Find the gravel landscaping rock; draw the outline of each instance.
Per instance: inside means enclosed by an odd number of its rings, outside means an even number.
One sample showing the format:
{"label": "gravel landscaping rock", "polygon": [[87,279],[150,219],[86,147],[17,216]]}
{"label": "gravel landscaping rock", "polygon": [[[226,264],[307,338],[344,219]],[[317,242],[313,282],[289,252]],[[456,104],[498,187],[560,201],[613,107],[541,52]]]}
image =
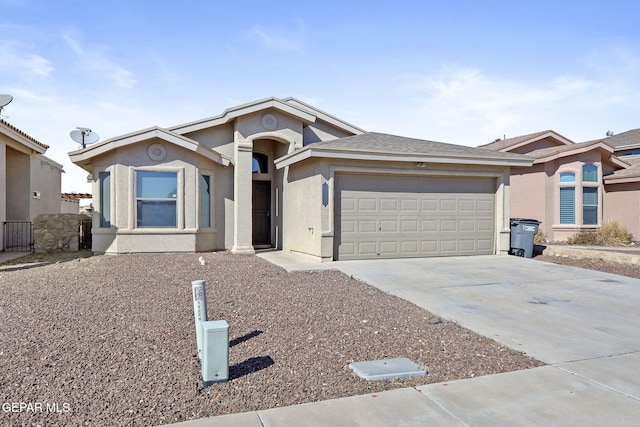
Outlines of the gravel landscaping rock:
{"label": "gravel landscaping rock", "polygon": [[[529,368],[543,364],[442,319],[410,303],[334,271],[311,273],[289,273],[257,257],[211,253],[203,254],[143,254],[99,256],[0,272],[0,372],[0,425],[156,425],[216,415],[250,411]],[[206,279],[209,320],[225,319],[230,325],[230,381],[202,389],[194,328],[191,280]],[[426,377],[368,382],[356,376],[347,366],[352,362],[405,356],[428,370]]]}
{"label": "gravel landscaping rock", "polygon": [[539,255],[533,258],[535,260],[548,262],[593,270],[616,274],[634,278],[640,278],[640,266],[627,263],[610,262],[602,260],[590,259],[583,258],[579,259],[568,257]]}

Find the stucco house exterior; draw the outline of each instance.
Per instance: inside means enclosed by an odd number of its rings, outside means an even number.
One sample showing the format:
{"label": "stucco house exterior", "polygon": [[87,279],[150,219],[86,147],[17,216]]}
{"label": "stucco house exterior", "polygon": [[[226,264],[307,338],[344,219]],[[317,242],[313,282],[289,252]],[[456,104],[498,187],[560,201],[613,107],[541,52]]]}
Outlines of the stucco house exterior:
{"label": "stucco house exterior", "polygon": [[579,231],[596,230],[607,220],[618,220],[636,236],[640,236],[640,170],[634,150],[640,149],[640,132],[636,131],[586,142],[576,143],[551,130],[496,141],[480,147],[502,152],[521,153],[534,158],[533,165],[529,167],[515,167],[511,169],[511,190],[510,209],[512,217],[532,218],[541,221],[540,230],[544,232],[548,241],[563,241]]}
{"label": "stucco house exterior", "polygon": [[369,132],[294,98],[267,98],[228,109],[220,115],[167,128],[154,127],[112,138],[70,153],[71,160],[91,174],[94,184],[93,251],[97,253],[164,252],[228,250],[238,254],[250,254],[263,247],[303,253],[321,260],[461,255],[507,253],[509,249],[509,193],[510,167],[530,167],[532,159],[522,155]]}
{"label": "stucco house exterior", "polygon": [[[32,221],[36,216],[46,213],[60,213],[61,174],[64,170],[62,165],[48,158],[44,154],[49,147],[38,141],[4,120],[0,119],[0,222],[4,223],[17,221],[24,222]],[[5,236],[5,225],[0,230],[0,237],[3,243],[3,248],[9,236]],[[18,235],[10,240],[19,242],[24,239]],[[23,231],[12,231],[8,230],[7,233],[23,233]]]}

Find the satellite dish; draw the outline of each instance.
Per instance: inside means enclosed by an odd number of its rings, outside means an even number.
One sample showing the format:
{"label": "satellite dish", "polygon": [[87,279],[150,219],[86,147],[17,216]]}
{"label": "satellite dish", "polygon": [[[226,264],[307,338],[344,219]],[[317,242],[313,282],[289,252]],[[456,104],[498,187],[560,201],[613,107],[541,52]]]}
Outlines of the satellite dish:
{"label": "satellite dish", "polygon": [[4,107],[10,103],[12,102],[13,98],[11,95],[4,94],[0,94],[0,114],[2,111],[3,107]]}
{"label": "satellite dish", "polygon": [[79,127],[75,128],[77,129],[70,132],[70,137],[77,143],[81,144],[82,148],[86,148],[86,145],[93,144],[99,140],[99,135],[88,128]]}

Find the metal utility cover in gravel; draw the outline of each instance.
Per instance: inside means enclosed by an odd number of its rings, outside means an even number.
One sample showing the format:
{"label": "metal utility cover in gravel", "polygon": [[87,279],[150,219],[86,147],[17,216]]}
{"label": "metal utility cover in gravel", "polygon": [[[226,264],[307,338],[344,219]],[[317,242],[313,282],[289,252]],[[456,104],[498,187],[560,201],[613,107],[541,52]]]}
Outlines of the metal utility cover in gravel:
{"label": "metal utility cover in gravel", "polygon": [[396,358],[392,359],[388,359],[371,361],[355,362],[348,365],[358,376],[367,380],[379,380],[399,378],[407,378],[421,376],[425,376],[427,371],[407,358]]}

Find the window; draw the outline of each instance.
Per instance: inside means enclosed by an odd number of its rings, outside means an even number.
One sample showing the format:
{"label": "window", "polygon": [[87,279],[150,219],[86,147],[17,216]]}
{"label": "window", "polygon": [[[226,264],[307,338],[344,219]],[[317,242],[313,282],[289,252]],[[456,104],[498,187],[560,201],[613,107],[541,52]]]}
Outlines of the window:
{"label": "window", "polygon": [[560,224],[575,224],[575,187],[560,187]]}
{"label": "window", "polygon": [[[598,203],[599,195],[599,171],[598,166],[591,164],[583,164],[582,171],[581,181],[576,180],[576,172],[564,172],[560,173],[559,181],[560,185],[559,191],[560,195],[560,224],[595,225],[599,223]],[[582,210],[580,210],[580,201],[582,204]]]}
{"label": "window", "polygon": [[598,187],[583,187],[583,225],[598,225]]}
{"label": "window", "polygon": [[564,172],[560,174],[560,182],[563,183],[567,183],[571,182],[571,183],[575,182],[575,173],[571,172]]}
{"label": "window", "polygon": [[260,153],[253,153],[252,164],[252,173],[257,173],[261,174],[264,173],[268,173],[268,156],[264,154]]}
{"label": "window", "polygon": [[200,227],[205,228],[211,227],[211,189],[210,185],[211,177],[207,175],[200,175]]}
{"label": "window", "polygon": [[592,164],[585,164],[582,169],[583,175],[582,179],[583,181],[583,219],[582,223],[585,225],[598,225],[598,188],[599,178],[598,167]]}
{"label": "window", "polygon": [[111,197],[110,172],[99,172],[99,188],[100,228],[110,228],[111,224],[110,221],[110,217],[111,205],[110,207]]}
{"label": "window", "polygon": [[136,171],[136,191],[137,213],[137,227],[177,227],[177,173],[173,172]]}
{"label": "window", "polygon": [[594,165],[590,164],[586,164],[584,165],[583,166],[583,182],[592,182],[597,183],[598,181],[598,167]]}

